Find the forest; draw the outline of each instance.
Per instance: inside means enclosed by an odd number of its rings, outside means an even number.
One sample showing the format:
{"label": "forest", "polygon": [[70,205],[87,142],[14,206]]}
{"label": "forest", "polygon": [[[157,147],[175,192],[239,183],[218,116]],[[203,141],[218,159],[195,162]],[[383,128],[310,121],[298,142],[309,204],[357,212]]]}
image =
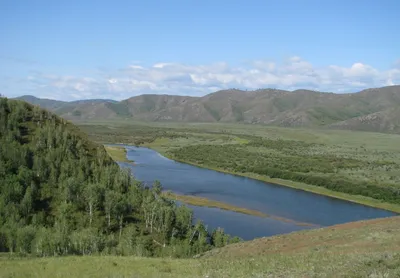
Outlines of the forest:
{"label": "forest", "polygon": [[118,255],[188,257],[241,239],[231,238],[220,228],[209,232],[206,226],[199,221],[194,224],[192,211],[163,197],[161,184],[157,181],[151,186],[147,186],[134,179],[130,172],[121,170],[106,153],[103,146],[92,142],[79,128],[49,112],[21,101],[0,98],[0,251],[23,255],[45,256],[107,254]]}

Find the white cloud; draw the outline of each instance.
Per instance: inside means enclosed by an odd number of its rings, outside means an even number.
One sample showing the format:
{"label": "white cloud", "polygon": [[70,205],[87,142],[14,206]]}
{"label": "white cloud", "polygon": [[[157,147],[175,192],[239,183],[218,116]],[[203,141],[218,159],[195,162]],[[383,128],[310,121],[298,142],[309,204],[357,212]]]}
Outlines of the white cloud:
{"label": "white cloud", "polygon": [[130,65],[129,68],[134,69],[145,69],[141,66],[137,65]]}
{"label": "white cloud", "polygon": [[161,69],[166,67],[169,66],[174,65],[171,63],[156,63],[158,64],[154,64],[153,67],[155,68],[159,68]]}
{"label": "white cloud", "polygon": [[7,94],[14,96],[25,94],[33,94],[39,97],[53,96],[58,99],[67,100],[82,98],[110,98],[119,100],[146,93],[200,96],[222,89],[233,88],[249,89],[268,88],[275,88],[292,90],[301,88],[334,92],[352,92],[366,88],[400,84],[400,67],[395,62],[393,68],[383,71],[378,70],[361,62],[357,62],[348,66],[331,65],[323,67],[317,67],[299,57],[294,56],[281,63],[265,60],[252,61],[238,66],[231,66],[224,62],[220,62],[204,65],[190,65],[178,63],[159,63],[149,66],[131,64],[118,71],[103,71],[99,74],[92,76],[67,75],[63,76],[52,73],[35,73],[25,77],[22,82],[9,81],[1,86],[11,91]]}

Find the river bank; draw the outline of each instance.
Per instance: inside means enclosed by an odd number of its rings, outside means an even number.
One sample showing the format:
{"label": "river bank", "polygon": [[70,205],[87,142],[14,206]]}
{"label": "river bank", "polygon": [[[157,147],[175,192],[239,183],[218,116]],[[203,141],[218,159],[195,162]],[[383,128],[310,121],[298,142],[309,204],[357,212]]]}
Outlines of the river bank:
{"label": "river bank", "polygon": [[[314,194],[303,190],[299,190],[237,175],[227,174],[205,168],[175,161],[150,148],[125,145],[128,159],[135,160],[135,165],[128,163],[120,163],[121,167],[130,170],[137,180],[141,181],[146,186],[151,186],[157,179],[162,185],[164,190],[185,196],[190,196],[192,205],[186,200],[186,204],[193,212],[193,219],[201,221],[211,229],[222,227],[229,235],[238,236],[246,240],[273,235],[288,233],[300,230],[328,226],[362,220],[394,216],[393,212],[325,196],[321,194]],[[243,208],[260,212],[269,217],[262,217],[236,212],[235,209],[225,210],[217,207],[223,207],[222,203],[237,208]],[[310,223],[315,225],[303,225],[303,223]]]}
{"label": "river bank", "polygon": [[198,167],[216,171],[237,176],[246,177],[257,180],[278,185],[289,187],[294,189],[301,190],[338,199],[339,199],[359,204],[367,206],[386,210],[391,211],[396,213],[400,213],[400,205],[382,202],[378,200],[363,196],[357,195],[352,195],[340,192],[333,191],[325,188],[297,182],[275,178],[271,178],[264,176],[252,173],[240,173],[231,171],[202,164],[199,164],[187,161],[181,159],[177,159],[169,154],[165,149],[156,144],[148,143],[142,145],[146,147],[158,152],[165,157],[172,160]]}
{"label": "river bank", "polygon": [[120,162],[131,163],[135,162],[133,160],[129,160],[127,157],[127,149],[122,146],[112,146],[104,145],[105,149],[109,155],[115,162]]}

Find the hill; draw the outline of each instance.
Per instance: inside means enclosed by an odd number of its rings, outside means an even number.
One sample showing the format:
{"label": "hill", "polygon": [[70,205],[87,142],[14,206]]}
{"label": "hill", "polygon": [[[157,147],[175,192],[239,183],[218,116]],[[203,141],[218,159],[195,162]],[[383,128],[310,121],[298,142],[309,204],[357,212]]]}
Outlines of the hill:
{"label": "hill", "polygon": [[387,218],[350,223],[314,230],[303,231],[285,235],[263,238],[252,241],[234,244],[208,252],[195,259],[169,259],[105,256],[93,256],[33,259],[29,258],[14,258],[0,257],[1,276],[32,277],[168,277],[341,277],[400,277],[400,217]]}
{"label": "hill", "polygon": [[400,107],[393,107],[388,109],[374,113],[366,115],[353,118],[343,121],[331,124],[330,127],[333,128],[346,129],[351,130],[372,131],[394,133],[400,134]]}
{"label": "hill", "polygon": [[262,89],[254,91],[244,91],[232,89],[219,91],[202,97],[196,97],[165,95],[141,95],[118,102],[107,100],[89,100],[78,102],[62,102],[38,99],[31,96],[23,96],[21,99],[51,110],[62,117],[75,121],[80,121],[112,119],[127,119],[151,121],[190,122],[206,122],[253,123],[293,127],[323,127],[339,129],[366,130],[383,132],[398,133],[400,129],[397,115],[400,102],[400,85],[379,88],[369,89],[356,93],[348,94],[338,94],[304,90],[289,91],[270,89]]}
{"label": "hill", "polygon": [[184,206],[179,206],[162,196],[160,183],[155,183],[151,189],[133,179],[131,174],[120,169],[107,154],[103,146],[91,142],[77,127],[53,114],[25,102],[0,98],[0,251],[5,252],[43,256],[106,254],[151,256],[169,256],[184,257],[208,250],[215,246],[223,246],[231,240],[221,229],[208,233],[202,222],[192,226],[192,212]]}
{"label": "hill", "polygon": [[18,100],[22,100],[34,105],[37,105],[45,109],[51,110],[55,110],[60,107],[64,105],[68,104],[68,102],[61,101],[43,98],[38,98],[34,96],[30,95],[26,95],[16,98]]}

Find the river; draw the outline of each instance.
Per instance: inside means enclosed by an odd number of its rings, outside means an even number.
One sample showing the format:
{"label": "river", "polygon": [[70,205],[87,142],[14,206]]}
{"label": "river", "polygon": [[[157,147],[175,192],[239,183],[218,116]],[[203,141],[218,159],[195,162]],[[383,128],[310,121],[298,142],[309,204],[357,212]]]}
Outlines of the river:
{"label": "river", "polygon": [[[127,158],[135,161],[135,165],[128,163],[119,163],[122,168],[130,168],[136,178],[150,185],[155,180],[159,180],[165,190],[170,190],[179,194],[198,196],[231,204],[237,206],[257,210],[273,216],[272,218],[265,218],[212,208],[190,206],[193,210],[195,218],[201,220],[211,229],[221,227],[229,234],[248,240],[260,237],[286,233],[299,230],[327,226],[360,220],[392,216],[397,215],[396,213],[366,206],[342,200],[291,188],[264,182],[244,177],[227,174],[182,163],[169,159],[150,149],[141,147],[124,146],[127,150]],[[313,224],[308,227],[296,222]],[[291,221],[280,220],[279,218],[290,219]]]}

